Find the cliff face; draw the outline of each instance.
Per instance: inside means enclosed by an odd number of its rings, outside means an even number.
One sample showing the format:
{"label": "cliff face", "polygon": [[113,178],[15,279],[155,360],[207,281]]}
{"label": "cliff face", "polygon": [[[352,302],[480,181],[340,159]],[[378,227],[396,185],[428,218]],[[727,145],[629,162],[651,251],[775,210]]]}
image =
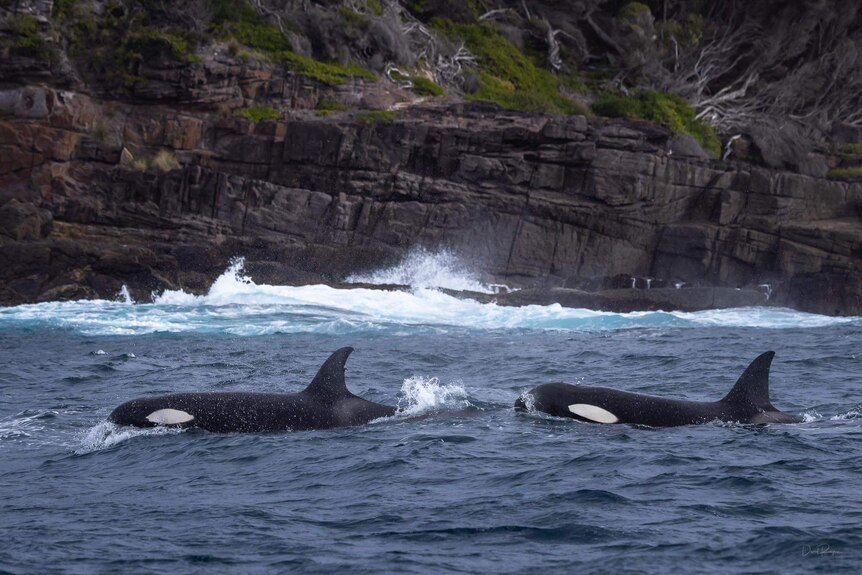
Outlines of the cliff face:
{"label": "cliff face", "polygon": [[[154,42],[160,56],[126,62],[126,88],[84,80],[62,46],[49,43],[53,2],[19,2],[31,16],[16,19],[12,31],[0,29],[0,47],[9,57],[0,60],[0,304],[115,295],[125,283],[138,301],[164,288],[206,289],[233,256],[244,256],[253,278],[270,283],[341,280],[346,274],[393,263],[415,247],[452,249],[490,280],[538,290],[504,298],[512,303],[555,301],[620,309],[659,307],[691,308],[766,303],[831,314],[862,314],[862,185],[733,161],[711,160],[693,139],[648,122],[528,114],[446,97],[422,102],[399,83],[347,75],[329,83],[311,77],[338,73],[339,68],[294,72],[257,57],[241,57],[223,43],[211,43],[192,57],[169,55],[177,36],[142,28],[134,40]],[[263,103],[283,119],[254,122],[234,114]],[[806,152],[802,158],[824,164],[825,156]]]}
{"label": "cliff face", "polygon": [[[336,280],[345,274],[396,260],[414,246],[448,247],[496,280],[513,285],[611,288],[619,275],[655,278],[655,286],[673,283],[738,287],[772,284],[770,302],[823,313],[862,314],[862,186],[702,158],[700,149],[661,126],[642,122],[588,120],[583,117],[556,118],[512,112],[481,104],[416,105],[381,121],[305,117],[254,124],[249,120],[160,106],[97,101],[84,94],[30,85],[0,91],[2,159],[0,163],[0,274],[2,303],[62,298],[112,297],[125,282],[138,297],[163,288],[204,289],[234,255],[245,255],[253,278],[270,282]],[[129,150],[135,148],[138,156],[170,149],[164,169],[142,169]]]}

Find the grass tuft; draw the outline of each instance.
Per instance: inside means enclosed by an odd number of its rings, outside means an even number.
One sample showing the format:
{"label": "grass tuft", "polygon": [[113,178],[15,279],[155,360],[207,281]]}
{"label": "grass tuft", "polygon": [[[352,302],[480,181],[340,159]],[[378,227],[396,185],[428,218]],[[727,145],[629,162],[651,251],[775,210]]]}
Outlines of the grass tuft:
{"label": "grass tuft", "polygon": [[413,92],[418,95],[435,97],[443,95],[445,93],[443,88],[427,77],[421,75],[417,75],[411,79],[413,86]]}
{"label": "grass tuft", "polygon": [[862,178],[862,166],[851,166],[853,167],[837,168],[832,169],[827,172],[826,177],[830,179],[855,179]]}
{"label": "grass tuft", "polygon": [[236,111],[235,115],[245,118],[255,123],[268,120],[279,120],[283,119],[283,114],[271,106],[255,106]]}
{"label": "grass tuft", "polygon": [[150,166],[161,172],[167,172],[178,169],[180,168],[180,164],[172,152],[162,148],[151,161]]}

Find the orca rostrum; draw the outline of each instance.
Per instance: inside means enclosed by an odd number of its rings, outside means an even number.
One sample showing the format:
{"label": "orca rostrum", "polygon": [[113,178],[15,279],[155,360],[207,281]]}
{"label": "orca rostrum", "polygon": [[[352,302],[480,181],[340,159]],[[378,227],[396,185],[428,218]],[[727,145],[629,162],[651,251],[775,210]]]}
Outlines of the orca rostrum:
{"label": "orca rostrum", "polygon": [[214,432],[263,432],[270,431],[324,429],[364,424],[375,419],[394,415],[395,408],[365,400],[351,393],[345,384],[345,363],[353,348],[346,346],[333,353],[322,366],[313,380],[304,391],[297,393],[218,392],[180,393],[135,399],[118,406],[108,417],[115,424],[142,427],[167,426],[200,428]]}
{"label": "orca rostrum", "polygon": [[800,418],[777,410],[770,402],[768,385],[770,368],[775,352],[767,351],[754,360],[743,373],[730,391],[723,399],[713,402],[699,402],[664,398],[628,392],[607,388],[554,383],[540,385],[519,398],[514,404],[517,410],[535,410],[555,416],[572,418],[580,421],[606,424],[621,423],[661,427],[708,423],[713,421],[732,422],[747,424],[792,423],[801,422]]}

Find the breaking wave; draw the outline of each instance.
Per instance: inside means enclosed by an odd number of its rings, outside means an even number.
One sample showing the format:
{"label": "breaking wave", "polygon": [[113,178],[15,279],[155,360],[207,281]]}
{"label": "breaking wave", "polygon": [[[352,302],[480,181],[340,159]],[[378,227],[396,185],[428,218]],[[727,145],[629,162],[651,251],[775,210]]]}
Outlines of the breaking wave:
{"label": "breaking wave", "polygon": [[53,328],[69,329],[87,335],[136,335],[152,333],[219,333],[244,336],[290,333],[346,334],[371,331],[384,331],[407,335],[419,332],[443,332],[453,329],[483,330],[516,329],[597,331],[650,327],[710,327],[817,328],[859,322],[860,318],[829,317],[778,308],[743,308],[697,312],[646,312],[616,313],[562,307],[558,304],[511,307],[454,297],[428,286],[435,269],[445,286],[468,290],[483,287],[470,276],[460,276],[452,256],[439,254],[409,259],[401,266],[367,278],[351,278],[399,283],[409,280],[414,289],[407,291],[361,288],[339,289],[324,285],[284,286],[257,284],[243,273],[243,259],[237,259],[212,285],[206,295],[194,295],[181,290],[169,290],[155,296],[152,303],[132,303],[127,291],[120,293],[119,301],[93,300],[32,304],[0,309],[0,329]]}
{"label": "breaking wave", "polygon": [[347,278],[347,283],[361,283],[381,285],[389,284],[408,285],[414,288],[445,288],[455,290],[488,293],[494,293],[497,286],[484,284],[468,270],[466,266],[451,252],[447,250],[432,252],[422,249],[414,249],[396,266],[367,274],[354,274]]}

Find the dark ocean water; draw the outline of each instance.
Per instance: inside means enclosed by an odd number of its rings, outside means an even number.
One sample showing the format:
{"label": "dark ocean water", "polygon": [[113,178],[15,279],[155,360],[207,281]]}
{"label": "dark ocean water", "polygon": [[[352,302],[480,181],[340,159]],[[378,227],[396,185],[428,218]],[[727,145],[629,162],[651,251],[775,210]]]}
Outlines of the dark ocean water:
{"label": "dark ocean water", "polygon": [[[362,291],[334,293],[323,286],[299,291],[238,281],[199,298],[177,294],[146,306],[96,301],[0,309],[0,573],[335,573],[520,573],[524,572],[633,573],[860,573],[862,559],[862,320],[844,321],[783,311],[750,309],[696,314],[570,314],[556,307],[509,310],[476,304],[468,308],[435,292],[418,291],[408,298]],[[324,431],[222,435],[199,431],[132,431],[104,422],[117,404],[138,395],[193,390],[300,391],[331,351],[348,344],[357,348],[347,365],[347,386],[364,398],[402,406],[400,415],[364,426]],[[597,425],[515,413],[511,407],[518,394],[544,381],[579,382],[674,397],[710,400],[723,396],[752,358],[769,349],[777,351],[771,378],[772,401],[780,410],[805,416],[806,423],[757,427],[722,424],[660,429]]]}

